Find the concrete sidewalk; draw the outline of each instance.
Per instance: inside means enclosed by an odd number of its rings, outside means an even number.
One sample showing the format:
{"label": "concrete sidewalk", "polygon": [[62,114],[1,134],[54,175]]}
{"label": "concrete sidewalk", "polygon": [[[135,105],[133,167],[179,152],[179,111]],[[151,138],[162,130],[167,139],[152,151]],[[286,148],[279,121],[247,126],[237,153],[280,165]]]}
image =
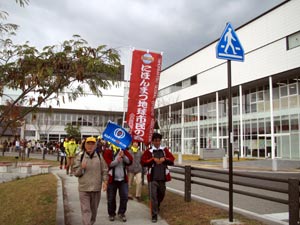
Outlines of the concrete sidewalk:
{"label": "concrete sidewalk", "polygon": [[[233,170],[236,171],[242,171],[263,172],[270,171],[275,172],[282,173],[280,172],[286,173],[284,172],[291,173],[299,173],[300,171],[300,162],[299,160],[295,160],[275,159],[276,160],[268,159],[253,159],[251,160],[245,160],[237,161],[233,162]],[[209,161],[209,160],[206,161],[184,160],[181,165],[190,165],[195,167],[199,167],[215,169],[224,169],[223,161],[219,160],[218,162]],[[229,165],[227,163],[227,170]]]}
{"label": "concrete sidewalk", "polygon": [[[106,192],[102,192],[100,204],[98,209],[98,213],[97,218],[95,225],[107,225],[120,224],[141,225],[148,225],[152,224],[151,219],[149,208],[143,204],[135,200],[129,200],[128,202],[126,215],[127,219],[125,223],[121,221],[116,217],[116,220],[112,222],[108,220],[107,205]],[[78,189],[78,179],[74,176],[69,176],[65,174],[65,170],[60,170],[57,168],[52,168],[52,173],[56,174],[60,179],[63,185],[64,194],[63,198],[65,211],[65,225],[82,225],[81,217],[81,213]],[[166,221],[165,221],[158,217],[157,225],[167,225]],[[117,208],[118,206],[118,196],[117,198]]]}

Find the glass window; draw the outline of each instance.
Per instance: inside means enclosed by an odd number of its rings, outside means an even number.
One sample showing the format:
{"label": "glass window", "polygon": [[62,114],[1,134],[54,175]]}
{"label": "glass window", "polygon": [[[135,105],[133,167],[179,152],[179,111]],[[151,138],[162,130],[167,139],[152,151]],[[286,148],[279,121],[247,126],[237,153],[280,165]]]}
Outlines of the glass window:
{"label": "glass window", "polygon": [[287,39],[287,49],[289,50],[294,48],[300,46],[300,31],[298,31],[298,32],[288,36]]}
{"label": "glass window", "polygon": [[226,116],[227,115],[226,111],[227,109],[226,105],[227,107],[226,99],[220,99],[218,103],[219,103],[219,117],[221,118]]}
{"label": "glass window", "polygon": [[266,121],[266,134],[270,134],[271,132],[271,122],[269,120],[271,119],[267,118]]}
{"label": "glass window", "polygon": [[258,125],[260,126],[258,128],[259,134],[264,134],[265,132],[265,128],[264,119],[260,119]]}
{"label": "glass window", "polygon": [[190,86],[191,84],[191,80],[189,79],[185,79],[187,80],[182,81],[182,88],[185,88]]}
{"label": "glass window", "polygon": [[257,112],[257,105],[255,104],[251,104],[251,112]]}
{"label": "glass window", "polygon": [[234,115],[238,115],[239,114],[239,110],[238,107],[234,106],[232,109],[232,114]]}
{"label": "glass window", "polygon": [[293,95],[297,94],[297,87],[296,83],[292,83],[294,84],[290,84],[289,87],[289,95]]}
{"label": "glass window", "polygon": [[273,89],[273,99],[279,99],[279,87],[277,87]]}
{"label": "glass window", "polygon": [[266,89],[265,93],[264,91],[264,95],[265,101],[269,101],[270,100],[270,96],[269,89]]}
{"label": "glass window", "polygon": [[294,118],[292,118],[291,121],[291,130],[296,131],[300,130],[299,129],[299,127],[298,118],[296,117]]}
{"label": "glass window", "polygon": [[282,130],[281,128],[282,132],[289,132],[289,120],[288,116],[282,116],[281,120],[282,118]]}
{"label": "glass window", "polygon": [[245,107],[245,111],[246,113],[250,113],[250,103],[249,105],[250,99],[250,94],[246,92],[244,98],[243,99],[243,103]]}
{"label": "glass window", "polygon": [[264,91],[261,91],[257,93],[257,101],[264,101]]}
{"label": "glass window", "polygon": [[71,122],[71,114],[67,114],[66,117],[67,115],[66,119],[66,122]]}
{"label": "glass window", "polygon": [[237,96],[235,97],[233,97],[232,100],[232,105],[235,106],[239,104],[239,97]]}
{"label": "glass window", "polygon": [[196,75],[192,77],[191,78],[191,85],[197,84],[197,75]]}
{"label": "glass window", "polygon": [[30,130],[26,130],[25,132],[25,136],[35,137],[36,133],[36,131]]}
{"label": "glass window", "polygon": [[256,102],[256,93],[251,93],[251,102]]}
{"label": "glass window", "polygon": [[283,85],[285,86],[280,86],[280,97],[285,97],[289,94],[288,93],[287,85]]}

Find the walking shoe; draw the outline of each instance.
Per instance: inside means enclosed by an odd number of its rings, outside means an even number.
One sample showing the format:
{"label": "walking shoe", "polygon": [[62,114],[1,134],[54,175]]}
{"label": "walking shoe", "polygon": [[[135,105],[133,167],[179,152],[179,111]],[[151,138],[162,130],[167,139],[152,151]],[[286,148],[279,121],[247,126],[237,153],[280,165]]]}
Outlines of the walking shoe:
{"label": "walking shoe", "polygon": [[120,219],[124,222],[128,221],[127,220],[126,216],[124,215],[126,214],[120,214],[118,215]]}
{"label": "walking shoe", "polygon": [[115,216],[109,216],[109,221],[114,221],[115,220]]}
{"label": "walking shoe", "polygon": [[58,168],[62,169],[62,166],[61,166]]}
{"label": "walking shoe", "polygon": [[152,218],[152,222],[155,223],[157,222],[157,215],[153,215]]}
{"label": "walking shoe", "polygon": [[139,203],[141,201],[141,197],[137,196],[136,198]]}

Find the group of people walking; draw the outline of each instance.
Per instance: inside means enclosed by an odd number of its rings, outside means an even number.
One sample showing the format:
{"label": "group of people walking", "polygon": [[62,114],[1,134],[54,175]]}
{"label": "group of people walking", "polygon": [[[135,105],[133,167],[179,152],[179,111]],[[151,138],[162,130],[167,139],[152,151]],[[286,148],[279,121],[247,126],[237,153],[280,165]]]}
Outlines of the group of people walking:
{"label": "group of people walking", "polygon": [[[106,191],[107,195],[107,209],[109,221],[113,221],[117,218],[123,222],[127,222],[126,213],[128,199],[134,199],[128,192],[132,187],[134,178],[136,182],[135,198],[139,201],[141,200],[142,174],[146,166],[149,195],[151,206],[151,219],[153,223],[157,222],[157,216],[160,209],[160,205],[164,198],[166,189],[165,182],[170,181],[170,175],[168,169],[168,165],[173,165],[175,158],[167,147],[162,147],[161,142],[162,136],[158,133],[154,133],[152,137],[152,144],[143,152],[139,147],[139,143],[134,141],[128,149],[121,149],[115,145],[106,143],[94,137],[89,137],[84,140],[81,145],[81,151],[76,157],[73,165],[67,154],[67,161],[66,168],[70,169],[69,174],[78,177],[78,186],[82,217],[82,221],[84,225],[91,225],[95,223],[99,204],[101,197],[101,191]],[[117,193],[119,193],[119,203],[117,209]],[[70,149],[67,143],[65,146],[66,152]]]}

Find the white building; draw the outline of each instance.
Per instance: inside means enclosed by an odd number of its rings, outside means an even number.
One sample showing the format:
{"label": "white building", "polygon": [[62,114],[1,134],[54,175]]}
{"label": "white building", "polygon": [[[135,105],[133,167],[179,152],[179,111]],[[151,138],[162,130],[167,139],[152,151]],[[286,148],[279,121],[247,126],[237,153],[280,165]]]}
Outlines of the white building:
{"label": "white building", "polygon": [[[240,151],[241,156],[254,157],[277,157],[291,159],[300,159],[300,134],[299,130],[300,110],[300,0],[291,0],[283,3],[243,25],[235,30],[245,51],[245,62],[231,62],[233,127],[234,140],[233,147],[234,151]],[[227,89],[228,85],[227,74],[227,62],[216,58],[216,46],[219,40],[215,40],[210,44],[193,53],[162,71],[160,80],[159,95],[156,105],[160,127],[165,139],[174,151],[189,154],[199,154],[201,148],[228,148],[228,135],[227,118],[228,106]]]}

